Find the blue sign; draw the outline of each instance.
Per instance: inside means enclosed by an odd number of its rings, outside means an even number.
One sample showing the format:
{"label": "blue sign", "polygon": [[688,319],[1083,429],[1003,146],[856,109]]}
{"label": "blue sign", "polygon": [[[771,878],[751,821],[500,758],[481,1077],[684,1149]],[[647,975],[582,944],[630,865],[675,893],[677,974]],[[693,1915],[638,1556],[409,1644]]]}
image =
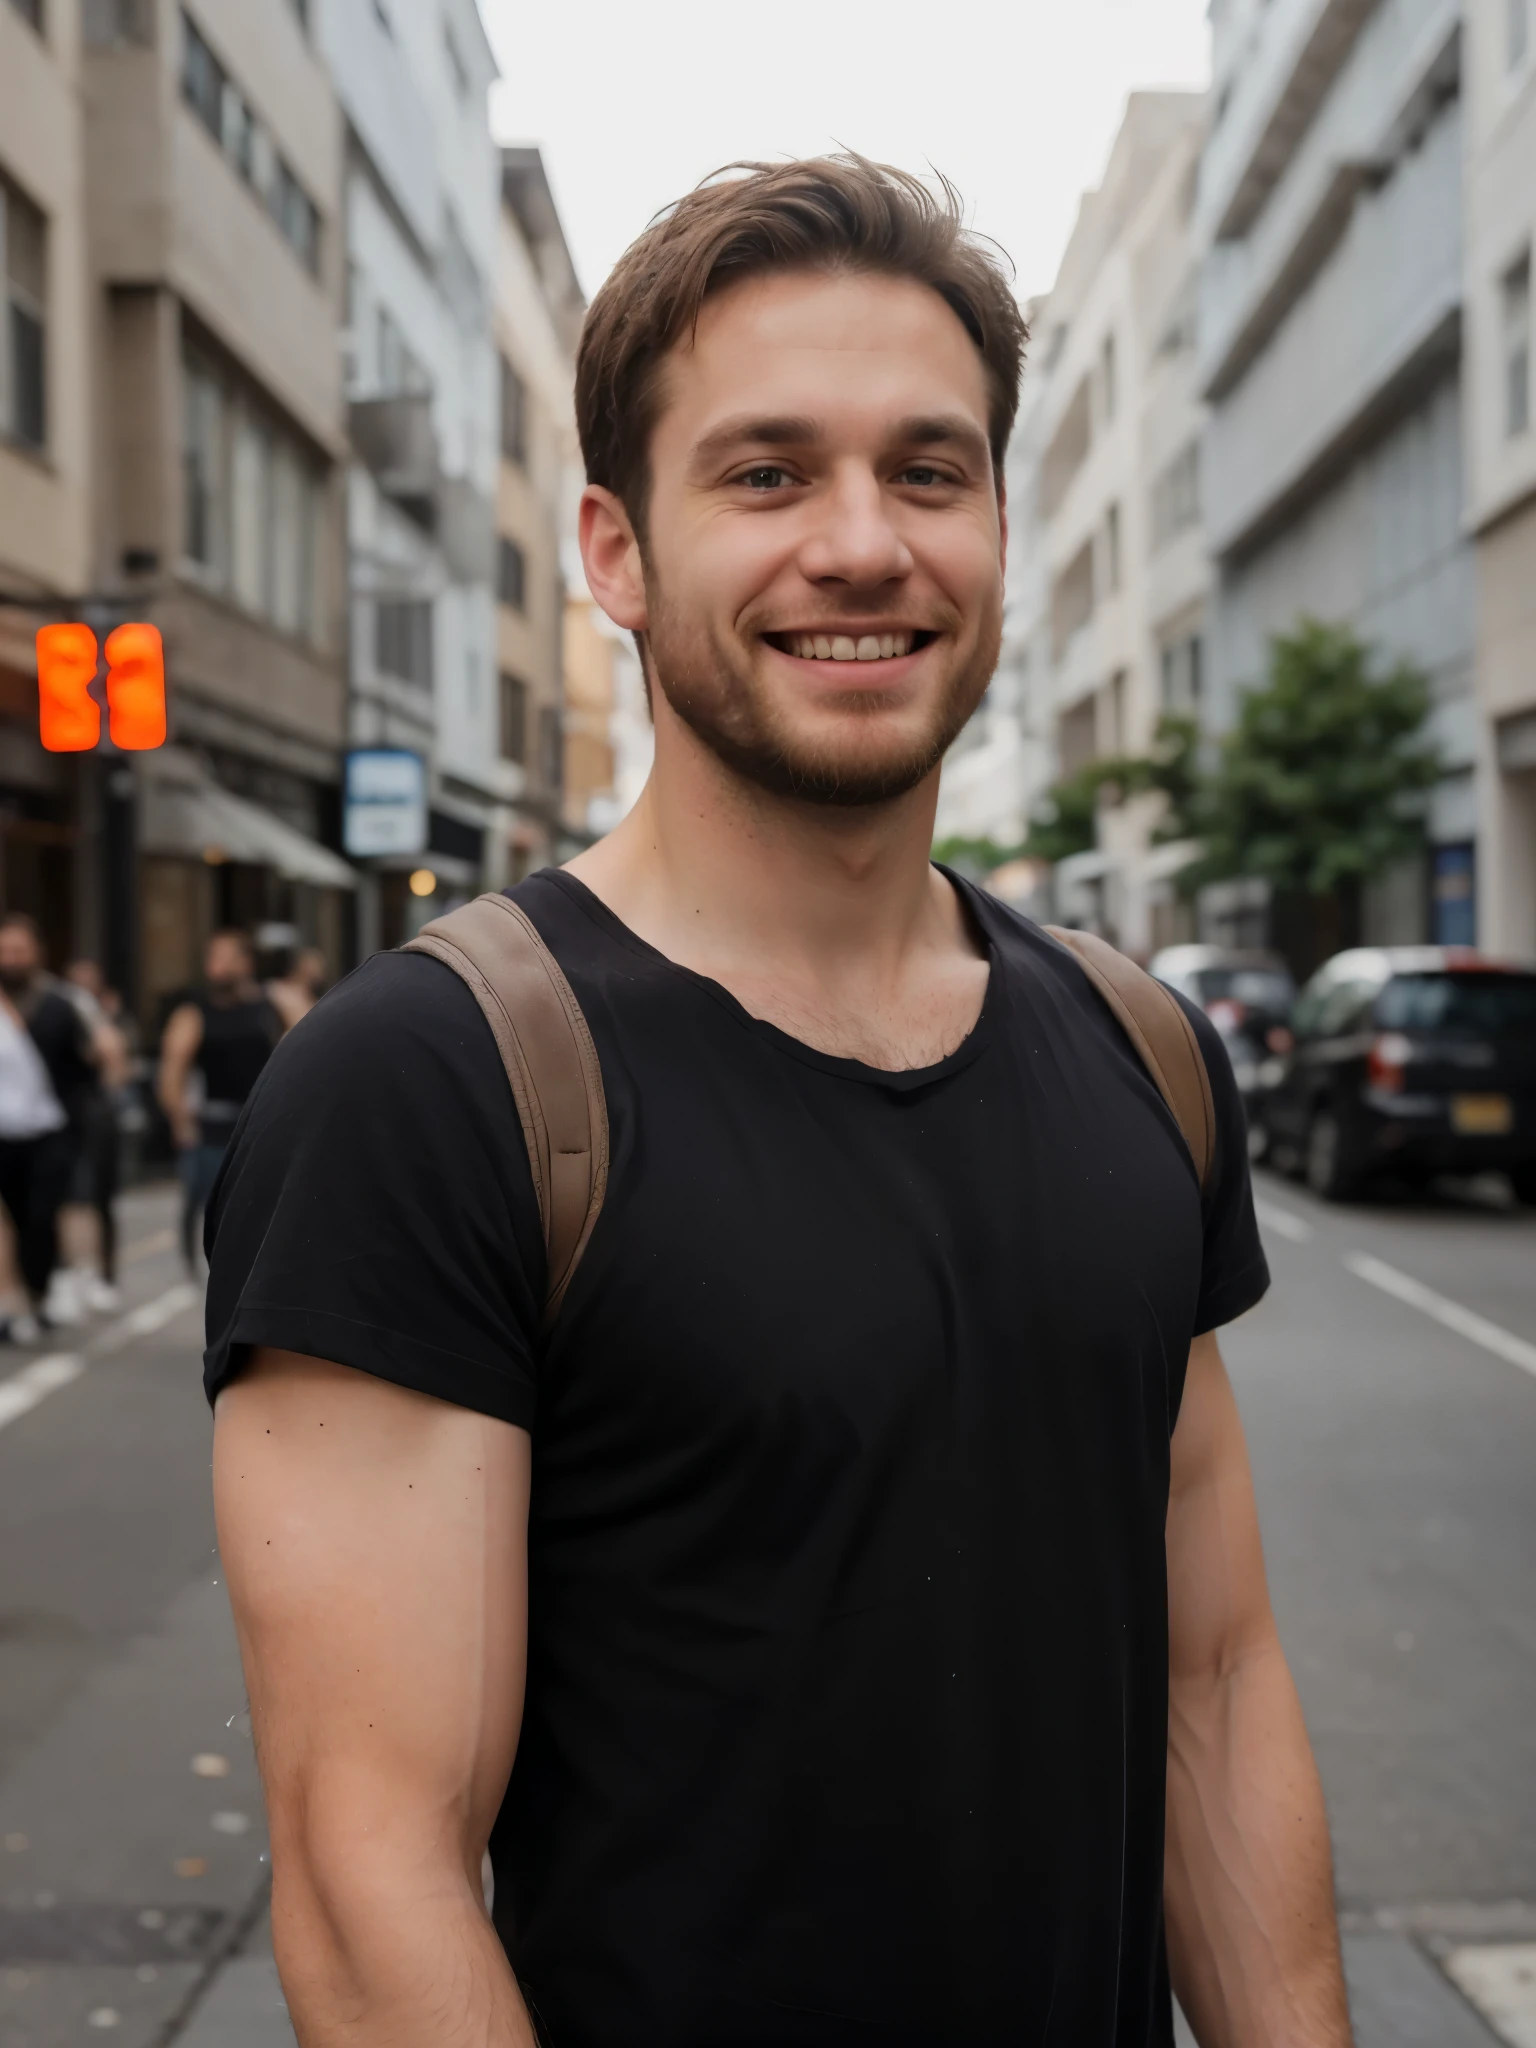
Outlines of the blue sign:
{"label": "blue sign", "polygon": [[425,764],[420,756],[405,749],[377,748],[350,751],[345,761],[343,841],[346,852],[355,857],[420,854],[427,846],[428,816]]}

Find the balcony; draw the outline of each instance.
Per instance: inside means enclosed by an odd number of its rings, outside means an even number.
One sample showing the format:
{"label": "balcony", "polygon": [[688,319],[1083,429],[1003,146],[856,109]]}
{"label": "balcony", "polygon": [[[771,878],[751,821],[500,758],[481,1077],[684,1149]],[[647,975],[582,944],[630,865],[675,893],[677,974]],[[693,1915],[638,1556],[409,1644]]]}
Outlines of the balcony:
{"label": "balcony", "polygon": [[441,470],[430,392],[414,392],[354,401],[349,405],[349,427],[354,450],[374,476],[382,492],[429,530],[435,530],[437,494]]}

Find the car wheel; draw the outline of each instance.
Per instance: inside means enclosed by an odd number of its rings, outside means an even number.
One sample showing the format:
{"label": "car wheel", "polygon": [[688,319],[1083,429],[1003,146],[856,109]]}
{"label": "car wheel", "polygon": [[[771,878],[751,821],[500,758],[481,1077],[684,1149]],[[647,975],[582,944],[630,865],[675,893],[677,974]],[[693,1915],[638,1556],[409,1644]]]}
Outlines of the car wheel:
{"label": "car wheel", "polygon": [[1511,1172],[1510,1177],[1516,1200],[1525,1206],[1536,1206],[1536,1162],[1515,1167]]}
{"label": "car wheel", "polygon": [[1305,1154],[1305,1182],[1312,1192],[1326,1200],[1344,1200],[1353,1190],[1358,1178],[1347,1155],[1347,1142],[1338,1117],[1332,1111],[1322,1110],[1315,1115],[1309,1130]]}

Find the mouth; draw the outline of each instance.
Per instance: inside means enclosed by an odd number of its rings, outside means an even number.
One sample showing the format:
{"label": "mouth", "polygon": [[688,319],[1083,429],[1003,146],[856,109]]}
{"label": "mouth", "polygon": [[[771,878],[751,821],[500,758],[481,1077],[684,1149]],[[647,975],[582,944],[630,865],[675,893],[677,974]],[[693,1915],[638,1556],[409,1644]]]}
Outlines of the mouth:
{"label": "mouth", "polygon": [[938,637],[934,632],[909,629],[849,633],[796,631],[767,633],[763,636],[767,643],[782,653],[798,659],[832,663],[865,663],[900,659],[921,651]]}

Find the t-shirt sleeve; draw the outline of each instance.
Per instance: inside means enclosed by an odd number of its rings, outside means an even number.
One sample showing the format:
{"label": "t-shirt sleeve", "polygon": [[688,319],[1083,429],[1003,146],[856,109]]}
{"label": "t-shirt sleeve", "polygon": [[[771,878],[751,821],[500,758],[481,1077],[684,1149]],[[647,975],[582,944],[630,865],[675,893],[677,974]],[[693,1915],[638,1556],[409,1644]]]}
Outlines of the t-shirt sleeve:
{"label": "t-shirt sleeve", "polygon": [[1203,1253],[1202,1278],[1194,1332],[1197,1336],[1233,1321],[1255,1305],[1269,1289],[1270,1276],[1255,1217],[1248,1153],[1246,1115],[1222,1036],[1199,1006],[1179,997],[1197,1035],[1209,1075],[1215,1111],[1216,1145],[1213,1172],[1203,1199]]}
{"label": "t-shirt sleeve", "polygon": [[452,971],[427,955],[377,955],[331,992],[276,1048],[241,1118],[209,1207],[205,1239],[210,1263],[204,1378],[211,1401],[258,1345],[330,1360],[531,1429],[545,1266],[536,1196],[513,1096],[493,1036],[470,991]]}

